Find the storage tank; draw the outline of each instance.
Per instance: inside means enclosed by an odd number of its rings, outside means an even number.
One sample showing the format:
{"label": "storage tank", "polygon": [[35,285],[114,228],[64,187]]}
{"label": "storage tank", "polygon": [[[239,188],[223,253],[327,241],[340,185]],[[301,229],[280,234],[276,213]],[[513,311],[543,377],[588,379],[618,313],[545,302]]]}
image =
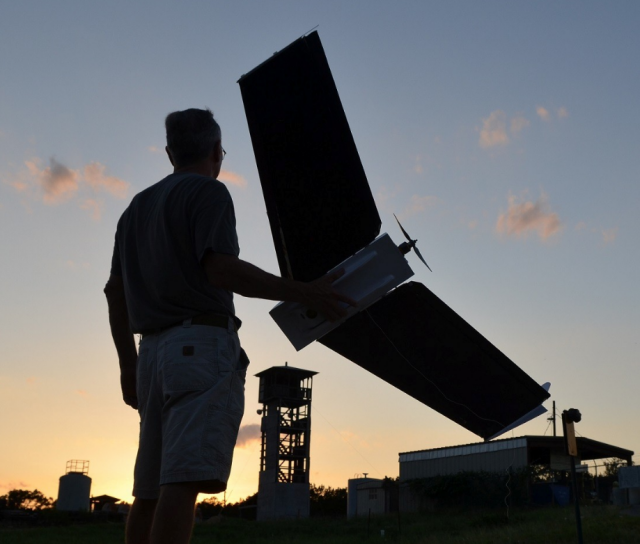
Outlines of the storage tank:
{"label": "storage tank", "polygon": [[84,511],[88,512],[90,509],[90,501],[91,479],[88,475],[89,461],[72,460],[67,462],[66,474],[59,479],[59,485],[58,498],[56,504],[56,509],[63,511]]}

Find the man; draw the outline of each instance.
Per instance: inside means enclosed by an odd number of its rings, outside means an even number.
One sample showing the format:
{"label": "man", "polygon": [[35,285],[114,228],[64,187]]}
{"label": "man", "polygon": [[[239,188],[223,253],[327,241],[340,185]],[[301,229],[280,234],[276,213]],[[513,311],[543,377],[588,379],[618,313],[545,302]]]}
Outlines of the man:
{"label": "man", "polygon": [[[303,283],[274,276],[240,259],[233,203],[226,187],[217,180],[224,156],[220,128],[209,110],[188,109],[166,116],[167,151],[174,173],[136,195],[118,222],[110,279],[105,287],[112,335],[118,353],[123,401],[140,412],[140,441],[134,474],[134,499],[126,529],[126,543],[178,544],[190,542],[197,493],[217,493],[226,489],[234,447],[244,407],[244,383],[248,361],[236,334],[241,322],[234,316],[233,293],[249,297],[300,302],[334,320],[345,316],[344,303],[355,303],[333,289],[332,284],[342,273]],[[133,334],[141,334],[139,353],[135,346]]]}

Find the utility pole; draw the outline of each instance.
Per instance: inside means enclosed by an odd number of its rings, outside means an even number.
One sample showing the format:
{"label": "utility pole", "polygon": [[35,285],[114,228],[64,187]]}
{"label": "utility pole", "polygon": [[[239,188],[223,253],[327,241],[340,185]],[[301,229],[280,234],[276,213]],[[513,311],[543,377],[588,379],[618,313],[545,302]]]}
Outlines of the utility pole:
{"label": "utility pole", "polygon": [[556,405],[555,401],[553,401],[553,405],[552,414],[551,416],[547,418],[547,421],[552,421],[553,423],[553,437],[557,436],[556,427]]}
{"label": "utility pole", "polygon": [[577,529],[578,543],[583,544],[582,527],[579,503],[578,488],[575,464],[575,460],[578,455],[577,444],[575,433],[574,424],[581,421],[581,414],[579,410],[575,409],[569,409],[562,412],[562,419],[564,435],[565,448],[566,452],[570,459],[571,472],[573,489],[573,496],[575,508],[575,512]]}

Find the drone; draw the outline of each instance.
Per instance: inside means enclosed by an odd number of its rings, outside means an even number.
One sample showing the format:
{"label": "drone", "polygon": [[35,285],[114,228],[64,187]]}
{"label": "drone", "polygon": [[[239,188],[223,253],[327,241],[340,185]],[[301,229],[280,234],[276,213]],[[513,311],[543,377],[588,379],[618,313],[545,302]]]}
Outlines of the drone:
{"label": "drone", "polygon": [[397,246],[386,233],[380,234],[381,222],[318,32],[301,37],[241,77],[239,83],[281,276],[301,281],[312,281],[334,270],[345,270],[333,286],[357,301],[357,307],[347,307],[347,314],[341,321],[329,322],[316,312],[295,303],[281,302],[269,312],[297,351],[316,341],[488,441],[547,410],[541,405],[549,396],[549,383],[541,386],[422,283],[409,280],[414,274],[405,256],[412,250],[421,262],[431,270],[416,244],[394,215],[405,241]]}

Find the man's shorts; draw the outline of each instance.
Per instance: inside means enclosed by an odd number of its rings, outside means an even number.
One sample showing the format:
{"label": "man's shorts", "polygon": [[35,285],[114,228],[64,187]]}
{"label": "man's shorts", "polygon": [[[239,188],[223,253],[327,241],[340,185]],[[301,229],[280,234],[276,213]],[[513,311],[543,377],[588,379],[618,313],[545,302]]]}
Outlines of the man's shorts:
{"label": "man's shorts", "polygon": [[216,493],[225,490],[231,467],[233,453],[244,408],[244,388],[248,359],[241,348],[232,321],[227,329],[202,325],[191,325],[188,319],[183,325],[171,328],[157,334],[144,335],[141,340],[137,365],[137,392],[140,417],[140,443],[135,467],[133,496],[143,499],[158,499],[161,484],[202,481],[201,493]]}

